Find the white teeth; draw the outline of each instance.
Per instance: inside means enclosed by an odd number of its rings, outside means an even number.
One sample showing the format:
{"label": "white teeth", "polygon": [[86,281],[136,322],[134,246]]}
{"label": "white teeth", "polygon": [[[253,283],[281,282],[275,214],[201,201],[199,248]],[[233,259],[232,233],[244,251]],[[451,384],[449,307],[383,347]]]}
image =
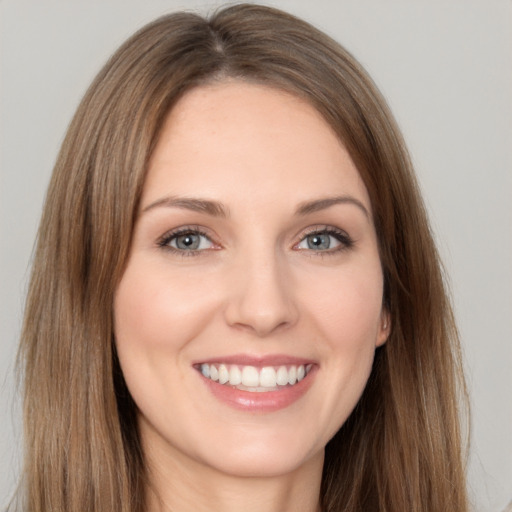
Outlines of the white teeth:
{"label": "white teeth", "polygon": [[255,387],[259,387],[259,372],[255,367],[251,366],[244,366],[242,372],[242,383],[244,386]]}
{"label": "white teeth", "polygon": [[205,363],[200,365],[200,370],[203,376],[224,385],[226,384],[246,390],[262,392],[277,389],[278,386],[292,386],[304,379],[311,369],[313,365],[292,365],[288,367],[283,365],[276,367],[268,366],[260,368],[252,366],[217,364],[209,364]]}
{"label": "white teeth", "polygon": [[227,368],[224,364],[220,364],[219,367],[218,371],[219,377],[219,382],[220,384],[224,384],[229,381],[230,376]]}
{"label": "white teeth", "polygon": [[292,366],[289,371],[288,374],[288,382],[290,385],[294,385],[296,382],[297,375],[297,371],[296,367]]}
{"label": "white teeth", "polygon": [[268,388],[276,386],[276,381],[277,377],[276,372],[273,367],[262,367],[259,378],[260,380],[260,386]]}
{"label": "white teeth", "polygon": [[283,386],[288,384],[288,371],[285,366],[280,366],[277,372],[276,380],[276,384],[279,385]]}
{"label": "white teeth", "polygon": [[201,367],[201,374],[207,378],[211,377],[210,376],[210,366],[207,364],[202,364]]}
{"label": "white teeth", "polygon": [[238,366],[233,365],[230,369],[230,373],[229,384],[233,386],[236,386],[242,383],[242,374]]}
{"label": "white teeth", "polygon": [[219,377],[217,368],[213,365],[210,365],[210,379],[214,381],[218,381]]}

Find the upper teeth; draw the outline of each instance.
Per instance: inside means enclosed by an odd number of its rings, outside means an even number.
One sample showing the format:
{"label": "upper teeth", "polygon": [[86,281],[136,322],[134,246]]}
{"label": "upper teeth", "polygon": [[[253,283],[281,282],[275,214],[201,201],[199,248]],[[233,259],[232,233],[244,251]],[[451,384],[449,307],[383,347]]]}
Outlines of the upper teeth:
{"label": "upper teeth", "polygon": [[258,391],[260,387],[266,390],[280,386],[293,385],[302,380],[310,370],[312,365],[302,365],[280,366],[276,367],[270,366],[261,367],[220,364],[211,364],[203,363],[200,367],[201,372],[205,377],[222,384],[228,384],[232,386],[243,387],[248,389]]}

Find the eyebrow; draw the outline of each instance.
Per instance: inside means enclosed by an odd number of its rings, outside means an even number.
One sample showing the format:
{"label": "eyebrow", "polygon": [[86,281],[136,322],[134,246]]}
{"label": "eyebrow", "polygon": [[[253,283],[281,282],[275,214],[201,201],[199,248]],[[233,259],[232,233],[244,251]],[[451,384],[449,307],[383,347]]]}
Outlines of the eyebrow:
{"label": "eyebrow", "polygon": [[304,202],[300,204],[296,211],[297,215],[303,216],[326,209],[337,204],[352,204],[359,208],[369,220],[370,216],[369,212],[362,202],[351,196],[344,195],[344,196],[329,197],[311,201]]}
{"label": "eyebrow", "polygon": [[227,218],[229,213],[227,208],[219,202],[198,198],[193,198],[170,196],[160,199],[150,204],[143,209],[142,213],[152,210],[158,207],[163,207],[184,209],[197,212],[204,213],[217,217]]}
{"label": "eyebrow", "polygon": [[[205,213],[216,217],[227,218],[229,215],[229,210],[222,203],[206,199],[170,196],[159,199],[145,207],[141,212],[144,213],[159,207],[175,208],[184,209],[201,213]],[[351,196],[335,196],[301,203],[296,210],[296,215],[303,216],[323,210],[339,204],[352,204],[359,208],[369,220],[371,215],[361,201]]]}

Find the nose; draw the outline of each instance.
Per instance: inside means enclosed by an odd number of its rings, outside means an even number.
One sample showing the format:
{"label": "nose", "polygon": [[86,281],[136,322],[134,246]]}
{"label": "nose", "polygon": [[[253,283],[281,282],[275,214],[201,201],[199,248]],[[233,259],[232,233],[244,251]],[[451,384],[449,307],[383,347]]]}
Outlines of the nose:
{"label": "nose", "polygon": [[264,337],[277,331],[285,329],[295,324],[298,318],[298,310],[294,295],[294,285],[285,263],[275,256],[253,254],[252,257],[241,258],[242,260],[233,271],[230,281],[229,300],[225,310],[225,315],[228,325],[251,332],[259,337]]}

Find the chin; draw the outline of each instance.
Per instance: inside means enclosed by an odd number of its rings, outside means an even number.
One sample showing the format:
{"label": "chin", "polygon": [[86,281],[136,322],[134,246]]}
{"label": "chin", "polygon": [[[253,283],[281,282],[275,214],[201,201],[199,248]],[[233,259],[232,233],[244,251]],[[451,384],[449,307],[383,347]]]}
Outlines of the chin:
{"label": "chin", "polygon": [[196,452],[193,457],[204,464],[225,474],[243,477],[275,477],[293,473],[313,460],[322,465],[323,461],[325,444],[323,439],[316,439],[312,440],[306,431],[302,432],[288,428],[284,429],[277,426],[260,425],[258,429],[254,424],[245,428],[239,424],[238,429],[231,429],[227,432],[209,439],[206,443],[196,444]]}
{"label": "chin", "polygon": [[273,478],[291,474],[313,462],[323,464],[324,452],[323,448],[313,453],[305,453],[303,449],[300,453],[289,450],[286,453],[281,447],[281,449],[270,446],[254,446],[249,449],[234,449],[232,454],[229,449],[224,457],[221,460],[217,460],[209,466],[225,474],[238,477],[255,478]]}

